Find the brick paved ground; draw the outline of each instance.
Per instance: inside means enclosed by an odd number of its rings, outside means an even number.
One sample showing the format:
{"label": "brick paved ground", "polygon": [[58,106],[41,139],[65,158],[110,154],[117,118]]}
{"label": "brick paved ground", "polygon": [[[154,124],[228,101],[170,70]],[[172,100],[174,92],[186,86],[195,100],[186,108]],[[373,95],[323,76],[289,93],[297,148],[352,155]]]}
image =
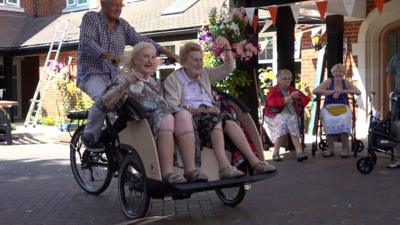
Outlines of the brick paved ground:
{"label": "brick paved ground", "polygon": [[[400,215],[398,211],[400,196],[400,170],[389,170],[384,167],[389,159],[379,157],[377,166],[372,174],[367,176],[359,174],[355,168],[355,158],[343,159],[336,158],[324,159],[319,155],[303,164],[288,159],[278,164],[279,174],[272,179],[253,184],[242,203],[236,208],[225,207],[212,192],[196,194],[190,199],[177,201],[169,200],[152,200],[148,216],[174,214],[169,218],[152,224],[223,224],[314,225],[336,225],[340,224],[359,225],[383,225],[400,224]],[[0,224],[10,225],[27,224],[74,224],[115,224],[127,221],[119,207],[115,179],[107,191],[99,196],[88,195],[78,187],[72,175],[69,164],[68,144],[61,144],[52,138],[25,137],[15,141],[15,145],[9,146],[0,143]]]}

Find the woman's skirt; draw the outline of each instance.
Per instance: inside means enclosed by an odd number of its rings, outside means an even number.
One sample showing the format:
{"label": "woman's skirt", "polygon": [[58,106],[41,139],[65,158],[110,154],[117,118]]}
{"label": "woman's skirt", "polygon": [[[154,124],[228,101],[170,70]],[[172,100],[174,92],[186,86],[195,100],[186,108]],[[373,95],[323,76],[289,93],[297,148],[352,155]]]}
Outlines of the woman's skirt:
{"label": "woman's skirt", "polygon": [[147,118],[148,118],[148,122],[150,126],[155,139],[157,138],[157,134],[158,134],[161,123],[161,122],[165,116],[166,116],[169,114],[174,114],[180,111],[180,108],[178,107],[163,107],[165,108],[160,108],[154,111],[150,111],[146,112]]}
{"label": "woman's skirt", "polygon": [[263,125],[271,141],[275,144],[277,139],[280,137],[285,135],[289,133],[290,134],[297,137],[300,137],[300,135],[298,123],[298,119],[299,119],[297,115],[284,112],[282,112],[273,117],[268,117],[264,116],[264,121]]}
{"label": "woman's skirt", "polygon": [[203,145],[208,145],[210,142],[211,133],[214,128],[218,123],[222,121],[223,125],[225,120],[233,120],[233,116],[231,114],[227,113],[196,113],[198,114],[193,114],[193,119],[197,132],[198,136],[200,140]]}
{"label": "woman's skirt", "polygon": [[321,113],[321,119],[325,134],[338,134],[345,133],[349,134],[351,133],[352,121],[352,112],[348,105],[347,107],[346,105],[346,112],[340,115],[336,116],[330,114],[328,110],[324,107],[322,108]]}

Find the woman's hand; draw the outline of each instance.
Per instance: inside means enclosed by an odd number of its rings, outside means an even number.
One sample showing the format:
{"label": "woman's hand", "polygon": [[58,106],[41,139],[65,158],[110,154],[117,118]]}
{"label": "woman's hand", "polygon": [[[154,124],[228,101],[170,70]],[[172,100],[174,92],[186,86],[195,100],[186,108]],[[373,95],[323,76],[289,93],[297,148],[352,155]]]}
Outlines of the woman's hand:
{"label": "woman's hand", "polygon": [[334,99],[338,99],[342,91],[340,90],[337,91],[336,90],[332,96]]}
{"label": "woman's hand", "polygon": [[290,94],[291,98],[296,99],[298,99],[300,97],[300,93],[297,91],[295,91]]}
{"label": "woman's hand", "polygon": [[223,49],[230,49],[230,44],[228,40],[224,37],[222,36],[218,36],[215,41],[218,48]]}

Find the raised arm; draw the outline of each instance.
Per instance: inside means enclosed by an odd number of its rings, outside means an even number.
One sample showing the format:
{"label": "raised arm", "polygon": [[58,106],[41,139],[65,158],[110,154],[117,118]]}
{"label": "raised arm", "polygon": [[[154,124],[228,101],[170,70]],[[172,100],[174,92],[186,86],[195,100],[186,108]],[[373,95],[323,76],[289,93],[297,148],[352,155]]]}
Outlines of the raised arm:
{"label": "raised arm", "polygon": [[212,83],[225,79],[230,73],[234,71],[236,67],[236,63],[232,53],[232,50],[229,41],[224,37],[220,36],[216,38],[216,43],[217,47],[223,50],[222,55],[223,63],[224,64],[213,68],[210,68],[206,69],[208,73],[210,76],[210,82]]}
{"label": "raised arm", "polygon": [[159,56],[159,54],[164,54],[168,57],[173,59],[178,62],[179,58],[176,54],[159,45],[151,39],[138,33],[131,25],[129,25],[126,21],[122,20],[123,22],[126,43],[133,46],[137,44],[138,43],[143,41],[152,43],[155,47]]}

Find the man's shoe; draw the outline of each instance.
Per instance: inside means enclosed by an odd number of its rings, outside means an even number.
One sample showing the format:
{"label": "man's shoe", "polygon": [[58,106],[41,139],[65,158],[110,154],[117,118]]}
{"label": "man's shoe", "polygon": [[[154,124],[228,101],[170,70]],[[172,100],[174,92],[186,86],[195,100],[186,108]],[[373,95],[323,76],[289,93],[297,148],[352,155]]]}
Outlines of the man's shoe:
{"label": "man's shoe", "polygon": [[398,159],[394,160],[388,165],[386,166],[389,168],[396,168],[400,167],[400,160],[396,160]]}
{"label": "man's shoe", "polygon": [[105,149],[104,145],[100,142],[97,142],[96,144],[93,134],[89,133],[83,133],[81,139],[83,143],[86,147],[87,150],[93,152],[103,152]]}

